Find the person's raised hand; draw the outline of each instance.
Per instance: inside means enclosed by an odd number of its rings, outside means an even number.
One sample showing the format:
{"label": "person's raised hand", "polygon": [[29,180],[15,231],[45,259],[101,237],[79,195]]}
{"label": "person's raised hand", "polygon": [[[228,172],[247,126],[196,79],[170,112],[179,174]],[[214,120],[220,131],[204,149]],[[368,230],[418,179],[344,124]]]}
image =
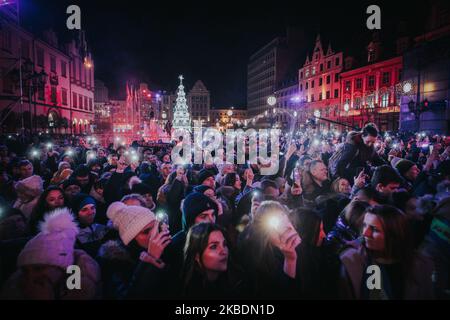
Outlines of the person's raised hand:
{"label": "person's raised hand", "polygon": [[363,170],[358,174],[358,176],[354,178],[354,185],[355,185],[359,188],[363,188],[366,182],[366,176]]}

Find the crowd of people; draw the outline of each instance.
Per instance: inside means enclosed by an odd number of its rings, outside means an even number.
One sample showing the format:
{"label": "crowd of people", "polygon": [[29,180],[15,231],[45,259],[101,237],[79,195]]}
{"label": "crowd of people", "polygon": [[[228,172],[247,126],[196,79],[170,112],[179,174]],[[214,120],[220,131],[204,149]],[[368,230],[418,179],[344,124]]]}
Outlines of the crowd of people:
{"label": "crowd of people", "polygon": [[[0,147],[0,298],[5,299],[161,299],[178,298],[201,299],[450,299],[450,144],[447,137],[423,133],[381,133],[375,125],[367,124],[362,130],[347,132],[303,131],[280,137],[279,172],[270,176],[261,175],[261,168],[268,163],[263,160],[245,164],[215,163],[175,165],[170,155],[174,144],[101,146],[81,137],[66,139],[36,137],[28,143],[9,137],[1,137]],[[74,289],[67,285],[71,273],[66,269],[74,265],[80,269],[80,287]],[[379,267],[381,286],[368,286],[374,265]]]}

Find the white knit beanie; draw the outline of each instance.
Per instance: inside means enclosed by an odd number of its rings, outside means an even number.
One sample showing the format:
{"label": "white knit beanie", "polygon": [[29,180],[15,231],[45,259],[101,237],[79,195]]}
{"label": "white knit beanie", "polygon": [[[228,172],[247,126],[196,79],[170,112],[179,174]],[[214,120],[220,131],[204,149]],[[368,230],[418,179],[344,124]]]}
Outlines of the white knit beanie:
{"label": "white knit beanie", "polygon": [[156,220],[154,213],[150,210],[146,208],[139,206],[128,206],[121,202],[114,202],[108,207],[107,214],[108,218],[112,221],[115,228],[119,230],[119,234],[123,243],[127,245],[150,223],[154,220]]}
{"label": "white knit beanie", "polygon": [[27,243],[19,255],[17,262],[18,267],[37,264],[57,266],[65,269],[74,262],[74,244],[79,230],[69,209],[65,208],[59,208],[45,215],[44,221],[40,225],[40,233],[30,240]]}
{"label": "white knit beanie", "polygon": [[15,188],[17,192],[26,193],[26,194],[31,196],[32,197],[36,197],[40,195],[43,191],[43,181],[41,177],[37,175],[34,175],[19,181],[15,184]]}

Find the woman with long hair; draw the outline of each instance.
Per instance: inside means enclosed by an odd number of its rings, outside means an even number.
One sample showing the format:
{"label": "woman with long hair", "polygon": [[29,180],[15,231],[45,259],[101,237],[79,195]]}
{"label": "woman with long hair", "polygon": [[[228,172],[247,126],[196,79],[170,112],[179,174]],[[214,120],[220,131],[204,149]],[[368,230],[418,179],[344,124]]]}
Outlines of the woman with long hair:
{"label": "woman with long hair", "polygon": [[237,295],[243,294],[242,287],[242,281],[237,277],[231,265],[229,248],[229,244],[226,233],[223,228],[216,224],[208,223],[200,223],[190,228],[184,250],[184,262],[182,272],[182,293],[183,297],[210,299],[229,298],[236,298]]}
{"label": "woman with long hair", "polygon": [[407,217],[401,210],[389,205],[381,205],[368,208],[364,216],[362,233],[363,239],[361,244],[348,248],[340,254],[341,265],[339,293],[341,298],[374,300],[381,299],[433,299],[432,272],[433,268],[428,259],[416,253],[413,247],[411,232]]}
{"label": "woman with long hair", "polygon": [[38,230],[38,224],[43,221],[46,214],[51,211],[58,208],[67,207],[68,203],[64,191],[60,188],[56,186],[48,186],[40,196],[38,201],[32,212],[30,221],[29,225],[30,229],[30,233],[33,235],[37,234]]}

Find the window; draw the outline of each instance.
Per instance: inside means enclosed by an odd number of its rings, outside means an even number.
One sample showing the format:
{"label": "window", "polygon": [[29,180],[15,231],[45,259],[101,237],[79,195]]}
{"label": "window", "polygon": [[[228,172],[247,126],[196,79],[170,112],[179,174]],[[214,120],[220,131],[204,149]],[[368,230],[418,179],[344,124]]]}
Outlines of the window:
{"label": "window", "polygon": [[375,52],[374,50],[370,50],[368,54],[368,62],[373,62],[375,59]]}
{"label": "window", "polygon": [[331,80],[331,76],[329,74],[326,78],[326,83],[329,84],[330,84]]}
{"label": "window", "polygon": [[43,86],[38,86],[37,95],[38,100],[39,100],[43,101],[45,98],[45,85]]}
{"label": "window", "polygon": [[57,93],[56,88],[56,86],[51,86],[51,102],[55,104],[57,103],[57,96],[56,91]]}
{"label": "window", "polygon": [[382,77],[382,84],[389,84],[390,73],[388,72],[383,72]]}
{"label": "window", "polygon": [[29,52],[29,42],[25,39],[21,39],[21,53],[23,58],[28,59],[30,55]]}
{"label": "window", "polygon": [[311,83],[311,88],[314,88],[315,84],[315,80],[312,80]]}
{"label": "window", "polygon": [[399,69],[398,72],[398,81],[401,81],[402,77],[402,69]]}
{"label": "window", "polygon": [[62,99],[62,103],[63,105],[67,105],[67,89],[63,88],[61,89]]}
{"label": "window", "polygon": [[301,83],[300,85],[300,91],[304,90],[303,89],[303,85]]}
{"label": "window", "polygon": [[372,75],[368,77],[368,85],[370,88],[375,86],[375,77],[376,76]]}
{"label": "window", "polygon": [[66,62],[61,60],[61,76],[63,77],[67,77],[67,64]]}
{"label": "window", "polygon": [[339,80],[339,75],[337,72],[334,77],[334,82],[338,82]]}
{"label": "window", "polygon": [[303,77],[303,72],[300,72],[300,79],[304,78]]}
{"label": "window", "polygon": [[322,86],[323,80],[322,78],[319,78],[319,86]]}
{"label": "window", "polygon": [[384,93],[382,96],[381,106],[383,107],[387,107],[389,104],[389,93]]}
{"label": "window", "polygon": [[83,96],[81,95],[78,96],[79,100],[78,98],[79,102],[78,107],[81,109],[83,109]]}
{"label": "window", "polygon": [[354,103],[354,107],[355,109],[359,109],[361,105],[361,97],[355,97]]}
{"label": "window", "polygon": [[366,98],[366,104],[367,104],[369,108],[373,108],[374,106],[374,96],[372,95],[368,95]]}
{"label": "window", "polygon": [[326,94],[326,99],[330,99],[331,98],[330,93],[330,91],[327,91]]}
{"label": "window", "polygon": [[312,67],[312,75],[315,75],[316,71],[316,67],[314,67],[316,66]]}
{"label": "window", "polygon": [[334,98],[338,98],[339,96],[339,89],[335,89],[334,92]]}
{"label": "window", "polygon": [[88,110],[88,98],[86,97],[84,97],[84,109],[87,110]]}
{"label": "window", "polygon": [[315,101],[314,96],[314,94],[312,94],[311,97],[311,102],[314,102]]}
{"label": "window", "polygon": [[345,89],[346,91],[350,91],[351,84],[350,81],[345,81]]}
{"label": "window", "polygon": [[74,91],[73,93],[72,102],[73,107],[76,108],[77,108],[77,95]]}
{"label": "window", "polygon": [[89,110],[92,111],[93,110],[92,107],[92,98],[89,98]]}
{"label": "window", "polygon": [[2,49],[11,52],[12,48],[12,34],[10,29],[4,28],[2,31]]}
{"label": "window", "polygon": [[323,64],[324,63],[320,64],[320,71],[322,72],[324,68],[323,69]]}
{"label": "window", "polygon": [[335,66],[339,66],[340,64],[340,59],[338,56],[335,60]]}
{"label": "window", "polygon": [[359,78],[357,80],[356,78],[355,85],[356,89],[362,89],[362,80],[363,79]]}
{"label": "window", "polygon": [[309,69],[306,69],[305,73],[305,77],[308,77],[309,75]]}
{"label": "window", "polygon": [[54,56],[50,56],[50,62],[51,72],[56,73],[56,58]]}
{"label": "window", "polygon": [[319,101],[323,100],[322,99],[322,93],[319,93]]}
{"label": "window", "polygon": [[305,89],[309,89],[308,88],[309,83],[307,81],[305,84]]}
{"label": "window", "polygon": [[37,48],[36,52],[37,58],[37,65],[41,67],[44,67],[44,50],[41,48]]}
{"label": "window", "polygon": [[327,61],[327,68],[330,69],[331,67],[331,61]]}

